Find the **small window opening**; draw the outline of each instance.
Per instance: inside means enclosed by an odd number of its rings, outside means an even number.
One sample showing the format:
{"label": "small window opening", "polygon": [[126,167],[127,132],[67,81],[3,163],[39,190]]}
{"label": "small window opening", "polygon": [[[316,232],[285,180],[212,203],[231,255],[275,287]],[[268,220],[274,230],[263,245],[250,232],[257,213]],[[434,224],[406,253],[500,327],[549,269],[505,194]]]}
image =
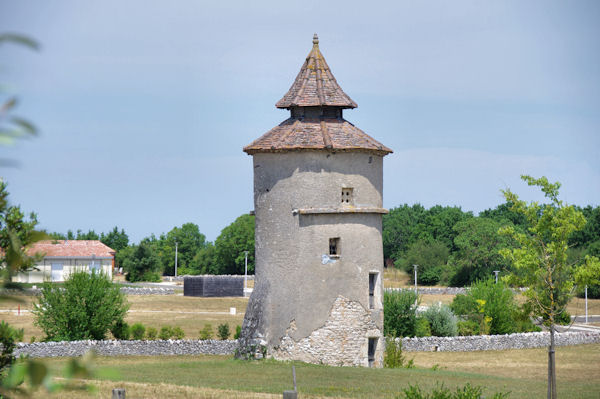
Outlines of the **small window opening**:
{"label": "small window opening", "polygon": [[339,256],[341,251],[340,244],[340,238],[338,237],[336,238],[330,238],[329,241],[329,254],[332,255]]}
{"label": "small window opening", "polygon": [[375,354],[377,343],[378,338],[368,338],[368,365],[369,367],[373,367],[375,362]]}
{"label": "small window opening", "polygon": [[377,273],[370,273],[369,276],[369,307],[370,309],[374,309],[374,299],[375,287],[377,279]]}
{"label": "small window opening", "polygon": [[353,188],[342,188],[341,201],[342,205],[349,205],[353,204]]}

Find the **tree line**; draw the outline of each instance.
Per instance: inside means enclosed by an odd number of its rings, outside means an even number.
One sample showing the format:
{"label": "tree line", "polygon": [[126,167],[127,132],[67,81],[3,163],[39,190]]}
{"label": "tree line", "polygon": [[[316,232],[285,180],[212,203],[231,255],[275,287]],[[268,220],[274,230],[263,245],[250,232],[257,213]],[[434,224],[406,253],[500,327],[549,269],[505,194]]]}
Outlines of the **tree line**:
{"label": "tree line", "polygon": [[[406,204],[391,209],[389,214],[383,216],[383,243],[386,266],[394,266],[413,273],[414,265],[418,265],[418,283],[426,285],[434,285],[467,286],[474,282],[492,277],[495,270],[503,274],[512,271],[510,262],[499,253],[504,249],[514,249],[519,245],[512,237],[499,234],[500,227],[511,226],[517,231],[527,232],[530,226],[524,216],[511,210],[512,204],[508,201],[494,208],[480,212],[478,216],[455,207],[437,205],[427,209],[420,204],[410,205]],[[587,221],[582,230],[576,231],[570,236],[568,254],[570,263],[574,263],[588,255],[600,257],[600,207],[587,206],[574,208],[582,213]],[[600,289],[593,287],[597,292],[600,297]]]}
{"label": "tree line", "polygon": [[161,275],[175,275],[175,248],[177,244],[177,275],[218,274],[244,274],[245,264],[245,256],[244,251],[248,251],[248,273],[254,273],[254,215],[243,214],[222,230],[220,234],[214,242],[207,241],[205,235],[200,232],[199,226],[193,223],[186,223],[179,227],[175,227],[168,232],[157,237],[153,234],[144,238],[137,244],[129,242],[129,238],[125,231],[116,227],[108,233],[96,233],[93,229],[86,232],[79,230],[75,233],[69,230],[66,234],[56,233],[48,233],[52,239],[99,240],[116,251],[115,259],[116,267],[122,267],[129,281],[159,281]]}

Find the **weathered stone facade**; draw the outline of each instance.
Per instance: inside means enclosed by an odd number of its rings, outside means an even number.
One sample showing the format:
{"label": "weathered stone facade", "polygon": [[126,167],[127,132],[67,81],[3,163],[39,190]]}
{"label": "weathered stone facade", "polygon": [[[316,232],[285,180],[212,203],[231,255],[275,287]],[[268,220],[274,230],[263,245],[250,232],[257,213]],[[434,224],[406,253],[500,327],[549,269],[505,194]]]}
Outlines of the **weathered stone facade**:
{"label": "weathered stone facade", "polygon": [[277,106],[291,110],[291,118],[243,149],[254,157],[254,197],[256,221],[255,248],[256,265],[254,290],[247,308],[240,340],[240,356],[263,356],[325,364],[381,367],[383,362],[383,338],[382,279],[383,270],[382,215],[387,212],[382,206],[383,176],[383,157],[391,151],[342,118],[342,109],[357,106],[339,87],[319,51],[317,39],[294,85]]}

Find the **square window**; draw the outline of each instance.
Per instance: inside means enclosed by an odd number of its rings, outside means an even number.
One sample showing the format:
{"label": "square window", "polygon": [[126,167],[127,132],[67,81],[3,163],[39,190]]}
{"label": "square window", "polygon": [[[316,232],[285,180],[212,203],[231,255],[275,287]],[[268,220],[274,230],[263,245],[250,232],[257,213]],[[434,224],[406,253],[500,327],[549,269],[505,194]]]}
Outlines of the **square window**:
{"label": "square window", "polygon": [[339,237],[335,238],[330,238],[329,241],[329,255],[339,256],[341,254],[340,239]]}
{"label": "square window", "polygon": [[343,205],[352,205],[353,203],[353,188],[342,188],[341,199],[342,206]]}

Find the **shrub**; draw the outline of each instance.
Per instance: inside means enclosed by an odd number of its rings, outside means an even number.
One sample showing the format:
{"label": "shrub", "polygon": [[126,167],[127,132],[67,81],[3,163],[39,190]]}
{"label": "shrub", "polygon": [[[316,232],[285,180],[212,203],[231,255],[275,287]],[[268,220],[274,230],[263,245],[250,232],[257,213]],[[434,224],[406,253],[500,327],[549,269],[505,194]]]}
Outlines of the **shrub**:
{"label": "shrub", "polygon": [[384,291],[384,335],[393,337],[414,336],[416,324],[417,294],[413,291],[404,290],[400,291]]}
{"label": "shrub", "polygon": [[[451,307],[454,313],[466,320],[473,320],[479,323],[483,327],[484,321],[488,319],[488,331],[480,326],[479,334],[508,334],[522,331],[518,329],[518,323],[515,322],[515,317],[522,317],[517,314],[519,310],[512,291],[502,282],[495,283],[493,279],[484,281],[479,281],[473,284],[467,293],[457,295],[452,302]],[[529,314],[524,317],[528,318]]]}
{"label": "shrub", "polygon": [[152,327],[148,327],[146,331],[146,338],[149,340],[154,340],[157,338],[158,332],[156,328]]}
{"label": "shrub", "polygon": [[130,329],[129,325],[125,322],[119,319],[111,329],[111,332],[116,339],[121,340],[128,340],[130,337]]}
{"label": "shrub", "polygon": [[88,339],[100,340],[105,338],[108,331],[118,323],[122,322],[128,308],[125,297],[120,291],[119,287],[111,282],[105,274],[93,272],[79,272],[71,274],[61,287],[48,283],[43,284],[40,296],[34,306],[33,313],[35,317],[35,324],[40,327],[46,335],[46,340],[57,341],[83,340]]}
{"label": "shrub", "polygon": [[234,339],[239,339],[241,335],[241,329],[242,329],[240,325],[238,325],[237,324],[236,329],[234,336]]}
{"label": "shrub", "polygon": [[211,324],[207,324],[202,328],[204,329],[200,330],[199,337],[200,340],[208,340],[212,339],[213,335],[212,325]]}
{"label": "shrub", "polygon": [[1,347],[0,358],[0,373],[6,367],[8,367],[14,362],[15,358],[13,354],[13,350],[15,349],[17,341],[22,341],[24,333],[24,329],[16,329],[14,328],[4,321],[0,321],[0,343]]}
{"label": "shrub", "polygon": [[131,326],[131,327],[130,331],[133,339],[136,340],[141,340],[143,339],[145,335],[146,329],[142,323],[136,323]]}
{"label": "shrub", "polygon": [[425,317],[417,317],[417,319],[415,329],[415,336],[418,337],[424,337],[431,336],[431,328],[428,321]]}
{"label": "shrub", "polygon": [[423,314],[423,317],[426,318],[429,323],[431,330],[431,334],[434,336],[455,336],[458,334],[457,325],[457,319],[448,306],[433,305],[426,310]]}
{"label": "shrub", "polygon": [[230,334],[230,329],[228,324],[226,323],[218,325],[218,335],[219,339],[223,340],[227,340],[229,338]]}
{"label": "shrub", "polygon": [[166,340],[170,339],[173,335],[173,331],[171,327],[169,326],[165,326],[161,327],[158,337],[162,340]]}
{"label": "shrub", "polygon": [[[422,391],[420,387],[411,385],[403,390],[404,398],[407,399],[484,399],[482,387],[476,386],[471,386],[468,382],[463,388],[457,387],[456,391],[452,392],[442,384],[441,386],[436,386],[431,393],[426,393]],[[509,393],[505,392],[498,392],[489,397],[491,399],[504,399],[508,398]]]}
{"label": "shrub", "polygon": [[444,243],[437,241],[431,241],[419,240],[412,245],[403,257],[396,262],[396,265],[401,267],[409,273],[413,273],[413,265],[418,263],[419,267],[417,277],[419,284],[428,285],[434,285],[439,282],[441,273],[448,260],[449,254],[449,249]]}
{"label": "shrub", "polygon": [[172,337],[177,340],[181,340],[184,339],[185,335],[184,331],[183,330],[180,326],[175,326],[172,330]]}
{"label": "shrub", "polygon": [[384,356],[384,368],[414,368],[414,363],[412,358],[407,362],[402,350],[402,344],[401,339],[397,339],[390,337],[386,337],[386,344]]}
{"label": "shrub", "polygon": [[462,336],[466,336],[479,335],[480,333],[479,325],[476,321],[472,320],[462,320],[457,322],[458,335]]}

